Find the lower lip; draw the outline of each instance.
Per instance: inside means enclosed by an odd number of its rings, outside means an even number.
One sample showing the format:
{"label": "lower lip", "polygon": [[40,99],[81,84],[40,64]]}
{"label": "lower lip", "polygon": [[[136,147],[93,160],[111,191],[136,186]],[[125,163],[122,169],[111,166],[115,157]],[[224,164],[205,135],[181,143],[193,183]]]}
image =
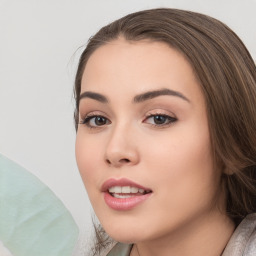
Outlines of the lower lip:
{"label": "lower lip", "polygon": [[149,193],[144,195],[138,196],[134,196],[127,198],[116,198],[112,196],[107,192],[104,192],[104,199],[107,205],[111,208],[115,210],[124,211],[132,209],[143,202],[150,197],[152,193]]}

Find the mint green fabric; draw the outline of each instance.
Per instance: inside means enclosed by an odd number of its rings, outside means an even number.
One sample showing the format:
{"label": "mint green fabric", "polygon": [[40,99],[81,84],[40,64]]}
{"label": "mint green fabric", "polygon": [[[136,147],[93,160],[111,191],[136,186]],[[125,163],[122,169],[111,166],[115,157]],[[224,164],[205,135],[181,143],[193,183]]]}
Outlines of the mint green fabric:
{"label": "mint green fabric", "polygon": [[132,245],[120,243],[117,243],[111,250],[107,255],[108,256],[129,256],[132,248]]}
{"label": "mint green fabric", "polygon": [[78,228],[71,215],[60,200],[56,196],[52,191],[37,178],[22,167],[10,160],[0,154],[0,239],[8,250],[15,256],[71,256],[73,249],[78,237]]}

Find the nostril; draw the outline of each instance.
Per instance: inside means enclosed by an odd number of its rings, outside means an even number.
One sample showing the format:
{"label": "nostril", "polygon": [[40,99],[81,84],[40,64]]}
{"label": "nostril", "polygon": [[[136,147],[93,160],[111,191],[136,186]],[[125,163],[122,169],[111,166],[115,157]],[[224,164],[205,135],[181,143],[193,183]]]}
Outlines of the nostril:
{"label": "nostril", "polygon": [[124,158],[126,159],[121,159],[120,162],[123,163],[129,163],[130,161],[131,160]]}
{"label": "nostril", "polygon": [[132,161],[127,158],[122,158],[120,159],[107,159],[105,160],[108,165],[119,166],[120,166],[131,163]]}

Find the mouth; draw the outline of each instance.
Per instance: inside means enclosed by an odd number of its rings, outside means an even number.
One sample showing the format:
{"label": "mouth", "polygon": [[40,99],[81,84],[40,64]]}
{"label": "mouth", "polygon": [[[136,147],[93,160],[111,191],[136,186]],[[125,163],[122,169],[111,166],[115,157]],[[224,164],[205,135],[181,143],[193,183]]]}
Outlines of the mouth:
{"label": "mouth", "polygon": [[111,208],[115,210],[129,210],[133,208],[143,202],[148,198],[150,197],[153,192],[150,188],[146,188],[127,179],[122,179],[118,180],[114,179],[110,179],[105,182],[102,187],[102,191],[104,194],[104,199],[107,205]]}
{"label": "mouth", "polygon": [[153,192],[150,190],[145,190],[145,189],[132,186],[113,186],[108,189],[108,193],[112,196],[116,198],[128,198],[136,196],[140,196]]}

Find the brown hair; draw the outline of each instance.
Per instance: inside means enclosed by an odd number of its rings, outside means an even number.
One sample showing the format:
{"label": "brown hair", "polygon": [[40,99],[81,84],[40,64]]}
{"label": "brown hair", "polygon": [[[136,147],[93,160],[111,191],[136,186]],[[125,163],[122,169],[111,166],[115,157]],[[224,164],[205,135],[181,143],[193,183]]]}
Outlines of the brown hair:
{"label": "brown hair", "polygon": [[255,183],[256,177],[256,67],[247,49],[235,33],[224,24],[213,18],[197,13],[181,10],[164,8],[166,9],[155,9],[142,11],[130,14],[102,28],[90,39],[86,48],[82,54],[79,63],[75,81],[74,93],[76,101],[76,109],[74,114],[76,129],[78,125],[79,99],[81,87],[81,80],[86,63],[93,52],[101,46],[121,36],[130,41],[137,41],[145,39],[164,42],[183,54],[190,63],[200,84],[206,103],[212,147],[216,163],[223,168],[223,180],[226,184],[227,202],[227,214],[237,222],[247,214],[256,211],[256,187]]}

